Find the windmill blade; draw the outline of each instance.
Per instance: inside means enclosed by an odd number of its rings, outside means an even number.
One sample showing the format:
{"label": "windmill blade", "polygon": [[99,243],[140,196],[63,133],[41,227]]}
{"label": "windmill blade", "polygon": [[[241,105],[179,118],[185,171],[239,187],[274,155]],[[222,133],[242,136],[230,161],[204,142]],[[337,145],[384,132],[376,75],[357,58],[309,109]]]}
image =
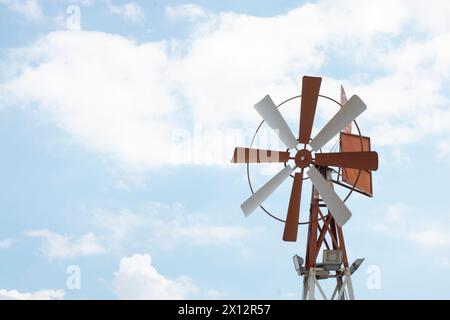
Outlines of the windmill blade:
{"label": "windmill blade", "polygon": [[328,153],[317,153],[315,156],[315,164],[321,166],[334,166],[348,168],[370,170],[378,170],[378,153],[371,151],[367,152],[350,152]]}
{"label": "windmill blade", "polygon": [[237,147],[234,151],[233,157],[231,161],[233,163],[277,163],[290,161],[289,160],[290,155],[289,152],[276,151],[260,149],[247,148],[243,148]]}
{"label": "windmill blade", "polygon": [[269,95],[266,95],[263,99],[254,106],[256,110],[267,123],[271,127],[278,136],[283,143],[290,149],[294,148],[298,143],[295,137],[284,119],[276,106]]}
{"label": "windmill blade", "polygon": [[270,180],[258,190],[243,203],[241,204],[241,208],[245,215],[247,216],[251,213],[258,207],[259,207],[266,198],[276,190],[279,186],[291,173],[293,170],[289,165],[284,168],[278,173]]}
{"label": "windmill blade", "polygon": [[297,240],[298,228],[300,209],[301,197],[303,177],[303,170],[300,172],[295,174],[295,176],[293,180],[293,184],[290,199],[286,221],[284,229],[283,238],[284,241],[290,241],[294,242]]}
{"label": "windmill blade", "polygon": [[338,225],[342,227],[351,217],[351,213],[344,203],[329,185],[320,172],[312,165],[307,173],[314,186],[324,201],[333,217]]}
{"label": "windmill blade", "polygon": [[361,99],[357,95],[353,95],[350,99],[324,127],[310,143],[310,144],[314,151],[317,151],[351,122],[358,117],[361,113],[365,111],[367,107]]}
{"label": "windmill blade", "polygon": [[304,76],[302,82],[301,112],[300,115],[299,138],[300,143],[308,144],[309,142],[313,125],[316,109],[322,78],[318,77],[314,77]]}

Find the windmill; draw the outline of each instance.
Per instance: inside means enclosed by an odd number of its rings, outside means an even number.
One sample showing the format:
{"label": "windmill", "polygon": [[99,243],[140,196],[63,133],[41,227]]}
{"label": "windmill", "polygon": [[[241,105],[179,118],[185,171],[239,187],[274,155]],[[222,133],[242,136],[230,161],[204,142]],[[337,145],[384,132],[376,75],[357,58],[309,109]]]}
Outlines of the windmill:
{"label": "windmill", "polygon": [[[232,163],[246,163],[248,180],[252,194],[240,207],[247,217],[259,207],[270,216],[284,223],[283,241],[296,242],[299,225],[308,225],[305,259],[295,255],[294,262],[296,270],[303,279],[303,299],[316,299],[316,287],[324,299],[328,299],[319,281],[330,279],[337,281],[330,299],[354,299],[351,276],[358,268],[364,259],[357,259],[350,267],[348,260],[342,227],[353,216],[345,203],[354,191],[372,197],[371,172],[378,169],[378,154],[370,150],[370,138],[362,136],[355,119],[367,109],[365,103],[356,95],[340,103],[329,97],[320,94],[322,78],[318,77],[303,76],[301,95],[288,99],[277,106],[268,94],[254,106],[263,119],[254,135],[249,148],[235,148]],[[289,203],[285,220],[280,218],[271,213],[263,206],[263,202],[289,177],[293,179]],[[260,188],[254,192],[250,179],[249,168],[250,163],[277,163],[284,163],[284,167]],[[284,151],[277,151],[252,148],[256,136],[264,121],[271,128],[288,149]],[[341,107],[338,111],[314,137],[311,136],[319,98],[329,100]],[[294,135],[278,108],[288,102],[296,99],[300,99],[300,115],[298,138]],[[303,183],[309,179],[312,184],[308,221],[300,221],[300,208]],[[328,142],[339,135],[339,152],[321,152]],[[343,200],[334,189],[335,184],[350,190]],[[348,125],[353,122],[359,134],[350,134]],[[322,251],[323,262],[317,261]]]}

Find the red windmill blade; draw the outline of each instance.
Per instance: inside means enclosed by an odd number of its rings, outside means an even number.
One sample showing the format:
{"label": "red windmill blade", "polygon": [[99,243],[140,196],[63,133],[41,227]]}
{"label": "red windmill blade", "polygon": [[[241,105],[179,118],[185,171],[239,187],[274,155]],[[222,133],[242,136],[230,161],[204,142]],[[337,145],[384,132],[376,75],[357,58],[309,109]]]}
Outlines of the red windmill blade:
{"label": "red windmill blade", "polygon": [[296,241],[297,239],[299,218],[300,218],[300,211],[301,197],[303,181],[303,170],[299,171],[301,172],[295,174],[293,181],[288,210],[284,228],[283,239],[285,241]]}
{"label": "red windmill blade", "polygon": [[246,148],[237,147],[234,152],[233,157],[231,161],[233,163],[268,163],[283,162],[287,162],[290,156],[289,152],[284,151],[277,151],[260,149]]}
{"label": "red windmill blade", "polygon": [[318,99],[322,80],[322,78],[318,77],[314,77],[304,76],[302,82],[302,88],[301,109],[300,113],[299,134],[299,142],[305,144],[309,144],[311,134],[314,121],[317,104]]}
{"label": "red windmill blade", "polygon": [[[314,121],[318,98],[322,79],[317,77],[304,76],[302,80],[302,92],[299,127],[299,142],[305,144],[305,145],[309,143]],[[303,169],[309,165],[310,160],[310,154],[298,152],[296,159],[296,165],[301,168],[300,174],[296,174],[297,178],[294,178],[287,215],[284,229],[283,240],[296,242],[298,233],[298,226],[300,214],[301,193],[303,181]]]}

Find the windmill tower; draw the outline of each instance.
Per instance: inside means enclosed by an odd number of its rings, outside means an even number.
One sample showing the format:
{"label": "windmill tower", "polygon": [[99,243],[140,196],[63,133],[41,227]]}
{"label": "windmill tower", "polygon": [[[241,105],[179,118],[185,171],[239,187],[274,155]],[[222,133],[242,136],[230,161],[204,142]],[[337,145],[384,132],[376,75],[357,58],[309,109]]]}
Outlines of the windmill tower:
{"label": "windmill tower", "polygon": [[[295,255],[294,262],[297,272],[303,279],[303,299],[316,299],[316,288],[323,299],[355,299],[350,275],[362,264],[363,259],[357,259],[350,267],[342,228],[352,215],[345,203],[354,191],[372,197],[371,171],[378,169],[378,154],[370,150],[370,138],[362,136],[355,119],[367,109],[366,105],[356,94],[343,104],[320,94],[321,78],[303,76],[301,95],[288,99],[277,106],[268,94],[254,106],[263,119],[255,133],[249,148],[235,148],[232,163],[246,163],[250,189],[253,194],[240,206],[247,217],[259,207],[272,217],[284,223],[283,241],[296,242],[299,225],[308,225],[305,259]],[[263,202],[290,176],[293,180],[288,209],[285,219],[278,218],[263,207]],[[250,181],[249,163],[275,163],[284,163],[284,168],[255,192]],[[287,147],[286,151],[265,150],[252,148],[257,133],[264,121]],[[311,137],[317,106],[318,98],[327,99],[339,105],[340,109],[315,136]],[[300,116],[298,139],[292,132],[278,108],[287,102],[300,98]],[[303,222],[299,221],[302,189],[306,179],[311,180],[312,186],[308,220]],[[321,152],[328,142],[339,134],[339,152]],[[328,297],[319,282],[320,280],[335,280],[335,289]],[[334,189],[334,184],[349,189],[347,196],[342,200]],[[353,121],[359,134],[351,134],[349,126]],[[322,261],[317,261],[322,254]]]}

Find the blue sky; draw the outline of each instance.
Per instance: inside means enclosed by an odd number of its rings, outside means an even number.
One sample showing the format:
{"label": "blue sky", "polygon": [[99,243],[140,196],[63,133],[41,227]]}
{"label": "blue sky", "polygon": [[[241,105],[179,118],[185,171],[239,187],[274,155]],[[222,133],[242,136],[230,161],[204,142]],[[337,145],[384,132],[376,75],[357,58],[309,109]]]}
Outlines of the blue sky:
{"label": "blue sky", "polygon": [[[369,107],[358,121],[363,133],[372,137],[372,146],[380,155],[380,169],[374,175],[374,199],[354,195],[347,203],[354,215],[344,229],[350,259],[367,258],[353,278],[357,298],[368,299],[448,299],[450,256],[450,213],[444,203],[448,196],[450,140],[449,75],[450,65],[450,5],[445,1],[432,1],[426,6],[420,1],[250,1],[66,1],[0,0],[0,143],[3,152],[0,161],[0,254],[2,265],[0,276],[0,298],[126,299],[131,298],[234,298],[295,299],[300,295],[300,280],[294,271],[291,258],[295,254],[304,255],[306,228],[300,228],[298,243],[282,243],[283,225],[258,212],[245,219],[239,207],[249,195],[244,166],[229,165],[234,145],[248,146],[249,136],[261,120],[252,106],[267,93],[278,103],[299,93],[303,74],[323,76],[322,93],[337,99],[341,83],[349,95],[358,94]],[[287,208],[290,186],[287,182],[264,204],[283,218]],[[255,185],[262,185],[279,166],[251,167]],[[334,112],[331,106],[321,102],[315,132]],[[81,288],[68,286],[68,266],[79,267]],[[284,106],[283,113],[295,133],[296,103]],[[261,147],[278,143],[266,129],[270,141],[257,141]],[[307,204],[303,203],[301,217],[306,217]]]}

